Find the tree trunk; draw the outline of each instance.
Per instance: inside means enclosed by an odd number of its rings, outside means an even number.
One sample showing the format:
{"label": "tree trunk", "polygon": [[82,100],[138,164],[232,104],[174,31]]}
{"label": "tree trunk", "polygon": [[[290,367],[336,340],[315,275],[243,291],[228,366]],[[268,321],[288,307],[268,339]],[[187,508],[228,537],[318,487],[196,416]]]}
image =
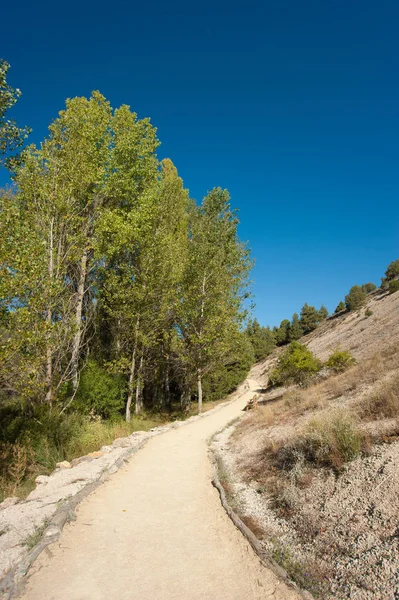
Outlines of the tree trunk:
{"label": "tree trunk", "polygon": [[143,387],[142,382],[142,378],[143,358],[143,354],[140,359],[140,361],[137,378],[136,392],[135,413],[136,414],[142,413],[141,412],[143,407],[142,390]]}
{"label": "tree trunk", "polygon": [[198,414],[201,414],[202,410],[202,402],[203,398],[202,387],[202,378],[201,369],[197,369],[197,377],[198,397]]}
{"label": "tree trunk", "polygon": [[128,394],[126,408],[126,415],[125,417],[128,422],[131,420],[131,405],[133,396],[134,388],[134,382],[136,359],[137,344],[138,336],[140,319],[140,315],[139,315],[136,322],[135,333],[134,346],[133,348],[131,364],[129,376],[128,390]]}
{"label": "tree trunk", "polygon": [[181,410],[185,412],[187,414],[189,414],[191,407],[191,394],[189,388],[183,387],[182,392],[181,390],[180,402]]}
{"label": "tree trunk", "polygon": [[[53,254],[54,234],[53,236],[54,219],[52,219],[50,223],[49,246],[49,261],[48,268],[50,292],[48,300],[49,304],[46,313],[46,318],[48,329],[48,337],[52,338],[50,335],[52,324],[52,311],[51,304],[52,300],[51,295],[51,289],[54,273],[54,259]],[[47,404],[52,405],[53,396],[52,385],[52,354],[51,339],[47,339],[46,362],[46,374],[45,378],[46,392],[45,400]]]}
{"label": "tree trunk", "polygon": [[170,387],[169,366],[169,356],[167,356],[166,358],[166,362],[165,383],[165,403],[166,407],[170,412],[171,408],[171,402]]}
{"label": "tree trunk", "polygon": [[75,326],[76,328],[73,340],[71,364],[73,392],[75,395],[78,385],[78,377],[79,355],[82,333],[82,312],[87,271],[87,262],[88,254],[87,249],[85,249],[81,258],[80,273],[77,294],[77,300],[75,318]]}

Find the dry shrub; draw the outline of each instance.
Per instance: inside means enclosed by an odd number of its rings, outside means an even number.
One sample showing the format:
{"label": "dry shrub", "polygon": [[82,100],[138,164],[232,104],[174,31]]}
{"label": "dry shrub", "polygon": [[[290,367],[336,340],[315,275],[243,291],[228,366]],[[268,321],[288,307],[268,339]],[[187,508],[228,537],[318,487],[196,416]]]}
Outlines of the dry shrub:
{"label": "dry shrub", "polygon": [[394,418],[399,417],[399,374],[396,374],[395,376],[387,381],[382,382],[378,387],[362,404],[360,408],[360,416],[366,420],[375,420],[383,418]]}
{"label": "dry shrub", "polygon": [[[305,431],[296,440],[280,447],[275,453],[273,462],[278,469],[288,471],[298,470],[298,462],[303,470],[303,465],[309,464],[321,467],[328,467],[338,471],[342,469],[344,464],[356,458],[361,452],[363,445],[363,435],[357,428],[350,414],[344,411],[336,411],[327,415],[323,415],[310,421]],[[300,480],[301,470],[295,479]]]}
{"label": "dry shrub", "polygon": [[332,398],[337,398],[348,392],[355,390],[361,385],[366,384],[372,384],[378,381],[388,372],[399,367],[399,355],[396,346],[391,346],[350,368],[346,371],[330,378],[325,384],[327,390]]}
{"label": "dry shrub", "polygon": [[274,418],[275,412],[271,406],[258,406],[257,410],[250,412],[246,418],[242,419],[237,426],[232,435],[232,439],[241,437],[239,436],[250,434],[250,433],[259,429],[264,429],[270,427],[274,424]]}
{"label": "dry shrub", "polygon": [[23,445],[17,442],[13,444],[4,442],[0,444],[0,466],[1,470],[0,481],[0,487],[3,497],[14,495],[32,466],[33,458],[33,452],[29,445]]}
{"label": "dry shrub", "polygon": [[331,398],[336,398],[340,397],[346,393],[355,390],[358,386],[360,382],[359,372],[360,368],[357,366],[350,369],[346,372],[332,377],[326,383],[327,390]]}
{"label": "dry shrub", "polygon": [[289,392],[284,395],[284,399],[285,405],[289,408],[290,408],[296,407],[304,401],[305,397],[304,393],[301,391],[296,389]]}
{"label": "dry shrub", "polygon": [[325,382],[318,383],[305,391],[303,390],[293,390],[284,395],[284,405],[287,410],[288,408],[287,414],[293,416],[299,416],[309,411],[315,410],[324,407],[325,401]]}

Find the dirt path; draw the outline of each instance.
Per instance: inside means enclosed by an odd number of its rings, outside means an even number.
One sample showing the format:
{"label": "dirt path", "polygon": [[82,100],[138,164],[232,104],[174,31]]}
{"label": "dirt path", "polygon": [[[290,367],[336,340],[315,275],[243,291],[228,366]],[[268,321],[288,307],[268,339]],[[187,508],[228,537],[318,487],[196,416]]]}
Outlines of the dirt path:
{"label": "dirt path", "polygon": [[[45,550],[32,567],[25,589],[20,598],[27,600],[256,600],[262,599],[293,600],[298,598],[296,593],[278,580],[274,574],[263,567],[250,546],[230,521],[221,505],[217,491],[211,485],[212,469],[205,440],[237,416],[254,392],[248,391],[234,402],[202,419],[154,438],[122,469],[80,504],[76,521],[66,526],[59,541]],[[255,381],[249,380],[251,391],[258,387]]]}

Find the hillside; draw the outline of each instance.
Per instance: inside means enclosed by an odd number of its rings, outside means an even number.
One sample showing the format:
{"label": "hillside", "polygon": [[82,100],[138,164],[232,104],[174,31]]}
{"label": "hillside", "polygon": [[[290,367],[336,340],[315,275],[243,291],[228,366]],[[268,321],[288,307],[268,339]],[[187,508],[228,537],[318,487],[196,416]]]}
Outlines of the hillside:
{"label": "hillside", "polygon": [[369,296],[367,306],[357,312],[332,317],[301,341],[324,362],[336,348],[350,351],[357,363],[343,373],[333,374],[324,370],[309,387],[268,388],[268,374],[283,350],[279,349],[252,369],[251,376],[261,385],[258,409],[249,412],[237,423],[229,427],[215,439],[214,448],[223,464],[225,491],[241,517],[262,542],[265,548],[288,572],[297,583],[316,597],[328,599],[390,600],[399,594],[398,522],[399,502],[399,482],[396,474],[399,466],[399,409],[398,388],[399,294],[387,295],[378,290]]}

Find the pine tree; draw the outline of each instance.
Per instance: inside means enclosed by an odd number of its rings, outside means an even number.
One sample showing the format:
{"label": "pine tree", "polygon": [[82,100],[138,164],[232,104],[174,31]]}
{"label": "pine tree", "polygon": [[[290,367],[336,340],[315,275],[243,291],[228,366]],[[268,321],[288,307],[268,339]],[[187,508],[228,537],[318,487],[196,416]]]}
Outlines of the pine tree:
{"label": "pine tree", "polygon": [[328,309],[323,305],[322,305],[319,310],[318,313],[319,318],[319,322],[323,321],[327,319],[329,315]]}
{"label": "pine tree", "polygon": [[288,340],[289,342],[296,341],[300,339],[304,333],[297,313],[294,313],[294,314],[291,321],[288,333]]}
{"label": "pine tree", "polygon": [[264,358],[272,352],[276,345],[275,337],[269,327],[261,327],[257,320],[255,318],[253,321],[248,323],[246,333],[253,347],[256,361],[258,361]]}
{"label": "pine tree", "polygon": [[317,326],[320,320],[319,311],[313,306],[309,306],[306,302],[301,310],[300,316],[300,320],[301,326],[305,334],[309,333],[314,330]]}

